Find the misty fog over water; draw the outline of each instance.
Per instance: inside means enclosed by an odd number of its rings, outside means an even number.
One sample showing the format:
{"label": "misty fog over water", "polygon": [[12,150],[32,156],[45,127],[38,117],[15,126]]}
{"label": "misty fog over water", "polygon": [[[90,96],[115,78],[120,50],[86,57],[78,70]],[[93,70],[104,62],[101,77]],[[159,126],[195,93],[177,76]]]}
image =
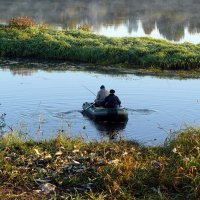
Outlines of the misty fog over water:
{"label": "misty fog over water", "polygon": [[52,25],[56,27],[69,28],[75,28],[80,25],[85,24],[90,25],[94,32],[108,36],[114,36],[118,37],[127,36],[134,36],[138,37],[143,36],[150,36],[156,38],[163,38],[177,42],[183,42],[185,41],[195,43],[200,43],[200,1],[194,0],[187,1],[187,0],[143,0],[138,1],[136,0],[126,0],[122,1],[118,0],[100,0],[102,1],[96,0],[91,1],[83,0],[50,0],[52,1],[44,0],[41,1],[37,0],[32,1],[30,0],[0,0],[0,24],[7,24],[10,18],[18,16],[29,16],[34,18],[39,23],[44,23]]}

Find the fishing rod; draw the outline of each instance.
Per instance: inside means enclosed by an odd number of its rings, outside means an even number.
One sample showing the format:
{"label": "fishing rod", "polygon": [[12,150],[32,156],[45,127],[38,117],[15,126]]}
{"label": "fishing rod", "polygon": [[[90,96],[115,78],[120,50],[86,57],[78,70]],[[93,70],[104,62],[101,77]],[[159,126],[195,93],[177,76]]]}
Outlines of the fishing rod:
{"label": "fishing rod", "polygon": [[83,85],[84,88],[86,89],[96,97],[96,94],[90,90],[90,89]]}

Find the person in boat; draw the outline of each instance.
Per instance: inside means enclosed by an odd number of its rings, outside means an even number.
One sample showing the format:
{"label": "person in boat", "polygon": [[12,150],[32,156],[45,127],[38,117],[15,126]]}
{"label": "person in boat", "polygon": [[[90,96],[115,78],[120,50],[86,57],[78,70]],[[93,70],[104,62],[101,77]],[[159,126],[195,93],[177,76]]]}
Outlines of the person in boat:
{"label": "person in boat", "polygon": [[103,106],[106,108],[115,108],[120,107],[121,103],[120,98],[119,100],[118,96],[115,95],[115,90],[111,89],[110,92],[110,93],[105,99],[103,103]]}
{"label": "person in boat", "polygon": [[109,95],[109,92],[106,90],[104,85],[101,85],[100,89],[97,94],[95,101],[95,106],[98,106],[96,107],[101,106],[102,106],[105,98]]}

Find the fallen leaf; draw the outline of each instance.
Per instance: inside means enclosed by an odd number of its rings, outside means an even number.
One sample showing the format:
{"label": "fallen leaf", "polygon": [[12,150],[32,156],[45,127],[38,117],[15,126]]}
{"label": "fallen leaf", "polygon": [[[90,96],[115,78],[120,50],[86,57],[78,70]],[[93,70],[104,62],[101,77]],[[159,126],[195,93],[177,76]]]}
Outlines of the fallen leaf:
{"label": "fallen leaf", "polygon": [[47,183],[51,181],[47,179],[46,180],[44,179],[34,179],[35,182]]}
{"label": "fallen leaf", "polygon": [[48,154],[44,156],[44,159],[51,159],[52,158],[51,154]]}
{"label": "fallen leaf", "polygon": [[116,165],[119,163],[119,159],[114,159],[116,160],[112,160],[107,163]]}
{"label": "fallen leaf", "polygon": [[39,188],[44,192],[47,194],[51,192],[54,192],[56,188],[56,186],[50,183],[46,183],[39,186]]}
{"label": "fallen leaf", "polygon": [[38,194],[43,191],[39,190],[33,190],[33,194],[34,193]]}
{"label": "fallen leaf", "polygon": [[80,162],[73,160],[72,159],[73,164],[79,165],[80,163]]}
{"label": "fallen leaf", "polygon": [[74,153],[78,153],[80,151],[76,149],[76,150],[71,151]]}
{"label": "fallen leaf", "polygon": [[41,154],[38,149],[33,149],[38,156],[42,155]]}
{"label": "fallen leaf", "polygon": [[129,153],[125,152],[121,155],[124,156],[129,155],[127,154]]}
{"label": "fallen leaf", "polygon": [[63,154],[62,151],[58,151],[54,154],[57,156],[59,156]]}

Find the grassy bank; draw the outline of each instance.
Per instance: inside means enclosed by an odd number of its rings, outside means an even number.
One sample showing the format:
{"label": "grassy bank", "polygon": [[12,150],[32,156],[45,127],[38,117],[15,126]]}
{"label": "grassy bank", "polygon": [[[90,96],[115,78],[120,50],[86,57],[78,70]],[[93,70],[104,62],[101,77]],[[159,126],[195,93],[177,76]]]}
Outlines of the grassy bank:
{"label": "grassy bank", "polygon": [[127,66],[131,68],[148,68],[150,67],[162,69],[178,69],[180,70],[199,69],[200,65],[200,45],[195,45],[187,43],[181,44],[176,44],[163,40],[159,40],[148,38],[111,38],[98,35],[89,32],[78,30],[66,30],[60,31],[38,26],[34,26],[23,29],[8,27],[0,27],[0,57],[25,58],[49,59],[91,63],[104,65],[121,64],[118,66]]}
{"label": "grassy bank", "polygon": [[51,197],[55,199],[156,199],[198,199],[200,195],[200,130],[193,129],[189,129],[179,135],[177,139],[168,143],[164,146],[156,147],[143,147],[134,142],[123,141],[115,142],[93,142],[87,143],[80,139],[70,139],[62,134],[49,141],[34,142],[28,139],[23,134],[11,133],[0,139],[0,199],[48,199]]}

